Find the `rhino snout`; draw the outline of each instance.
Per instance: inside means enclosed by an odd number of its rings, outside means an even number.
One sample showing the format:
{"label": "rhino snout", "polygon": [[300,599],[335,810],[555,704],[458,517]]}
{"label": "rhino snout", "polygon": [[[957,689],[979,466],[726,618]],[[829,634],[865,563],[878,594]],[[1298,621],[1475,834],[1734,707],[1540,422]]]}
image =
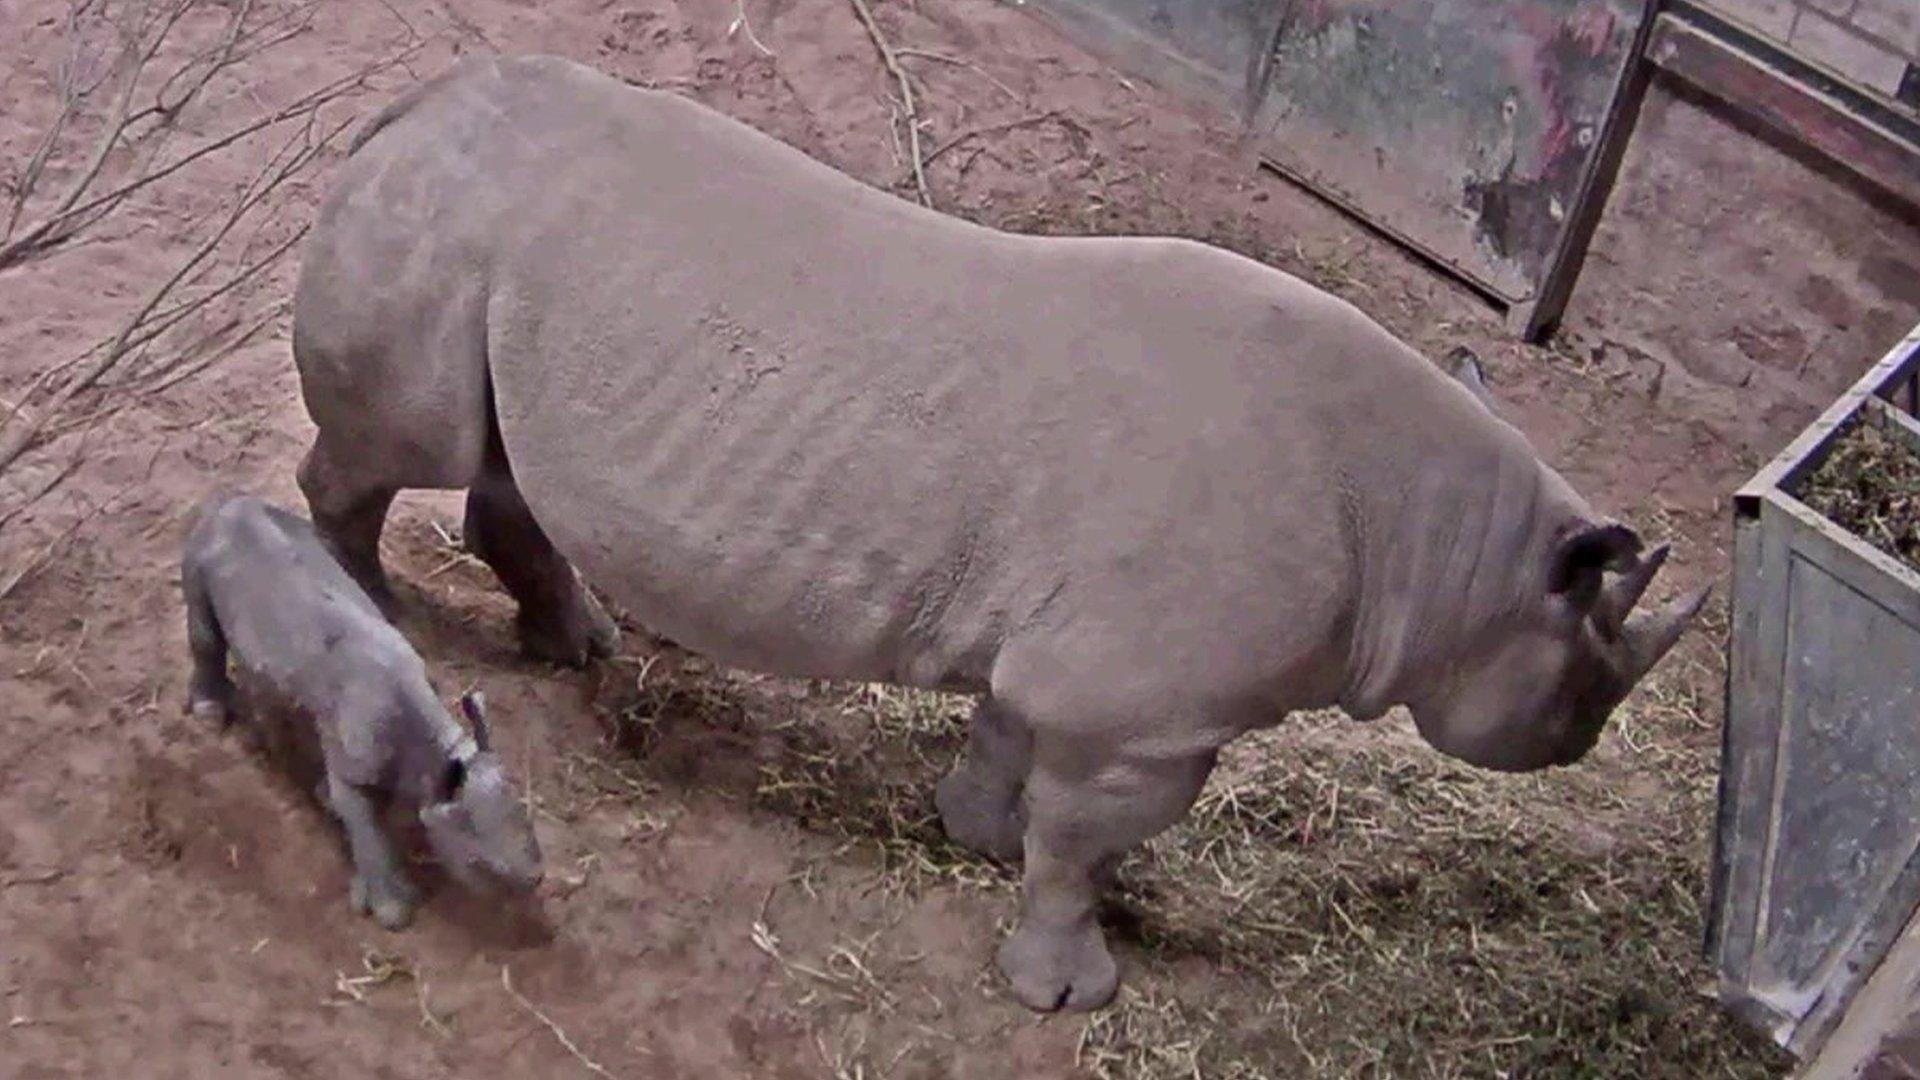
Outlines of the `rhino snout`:
{"label": "rhino snout", "polygon": [[1520,718],[1453,711],[1413,709],[1416,726],[1425,741],[1442,753],[1478,768],[1511,773],[1528,772],[1580,762],[1597,744],[1612,710],[1582,717],[1525,715]]}

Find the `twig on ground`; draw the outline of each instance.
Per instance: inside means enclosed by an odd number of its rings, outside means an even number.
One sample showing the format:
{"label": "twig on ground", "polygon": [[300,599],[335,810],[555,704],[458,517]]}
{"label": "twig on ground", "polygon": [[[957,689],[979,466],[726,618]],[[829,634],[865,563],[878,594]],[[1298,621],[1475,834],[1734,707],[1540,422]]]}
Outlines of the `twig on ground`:
{"label": "twig on ground", "polygon": [[401,978],[417,981],[417,974],[412,964],[406,957],[384,955],[370,951],[363,954],[362,961],[364,974],[350,977],[343,972],[336,972],[335,991],[344,999],[363,1004],[367,1001],[366,989],[385,985]]}
{"label": "twig on ground", "polygon": [[444,1020],[433,1012],[429,999],[430,986],[424,972],[415,972],[416,998],[420,1016],[420,1026],[443,1038],[451,1037],[452,1033]]}
{"label": "twig on ground", "polygon": [[62,869],[51,869],[34,873],[23,873],[0,878],[0,889],[26,885],[39,885],[50,884],[59,880],[65,876],[66,871]]}
{"label": "twig on ground", "polygon": [[457,28],[460,32],[478,42],[490,52],[496,54],[500,53],[500,49],[480,27],[460,13],[456,5],[443,1],[439,6],[449,22]]}
{"label": "twig on ground", "polygon": [[389,0],[377,0],[380,4],[404,28],[409,42],[414,42],[420,40],[421,36],[412,22]]}
{"label": "twig on ground", "polygon": [[730,40],[737,32],[743,31],[750,43],[765,56],[771,58],[777,55],[759,40],[753,31],[745,9],[745,0],[736,0],[736,18],[728,27],[727,36]]}
{"label": "twig on ground", "polygon": [[34,555],[26,559],[0,582],[0,602],[7,600],[16,589],[33,574],[50,562],[58,549],[78,531],[82,521],[77,521],[70,525]]}
{"label": "twig on ground", "polygon": [[[59,110],[34,148],[9,198],[0,239],[0,271],[87,240],[85,233],[136,194],[269,129],[293,131],[225,207],[194,227],[203,234],[200,244],[123,319],[116,332],[91,349],[46,366],[0,414],[0,473],[35,447],[205,371],[250,341],[282,313],[283,306],[252,313],[223,313],[211,332],[196,328],[194,341],[156,344],[225,297],[248,292],[303,238],[304,224],[256,258],[251,251],[271,221],[270,200],[312,166],[349,124],[321,124],[322,111],[425,46],[416,34],[413,43],[169,158],[161,152],[185,109],[221,74],[310,28],[319,0],[304,0],[262,17],[260,0],[231,0],[218,36],[163,71],[155,61],[188,14],[214,0],[76,0],[68,17],[73,42],[58,77]],[[104,131],[58,194],[42,202],[32,189],[58,171],[61,136],[91,116]],[[118,44],[103,50],[87,41],[86,28],[111,23]],[[102,87],[112,87],[104,110],[87,107]],[[87,64],[103,56],[106,72],[96,74]]]}
{"label": "twig on ground", "polygon": [[950,151],[969,141],[986,136],[1035,125],[1051,120],[1059,120],[1065,123],[1072,123],[1060,116],[1057,110],[1050,110],[1010,121],[976,128],[959,133],[938,146],[924,158],[924,164],[929,165]]}
{"label": "twig on ground", "polygon": [[549,1030],[566,1050],[591,1072],[608,1080],[616,1080],[613,1073],[583,1053],[562,1028],[517,990],[512,986],[509,966],[503,965],[501,971],[501,980],[504,990],[524,1009]]}
{"label": "twig on ground", "polygon": [[1005,83],[977,64],[966,59],[928,50],[912,48],[896,48],[895,55],[902,58],[921,58],[949,65],[967,68],[985,79],[1009,98],[1018,103],[1025,103],[1025,99]]}
{"label": "twig on ground", "polygon": [[621,81],[630,86],[653,91],[664,91],[678,93],[682,91],[697,90],[700,84],[696,79],[676,77],[649,79],[621,76]]}
{"label": "twig on ground", "polygon": [[908,145],[914,181],[921,204],[931,207],[933,202],[926,182],[920,142],[919,118],[909,78],[899,63],[894,49],[880,29],[866,0],[850,0],[881,57],[883,64],[899,86],[908,129]]}

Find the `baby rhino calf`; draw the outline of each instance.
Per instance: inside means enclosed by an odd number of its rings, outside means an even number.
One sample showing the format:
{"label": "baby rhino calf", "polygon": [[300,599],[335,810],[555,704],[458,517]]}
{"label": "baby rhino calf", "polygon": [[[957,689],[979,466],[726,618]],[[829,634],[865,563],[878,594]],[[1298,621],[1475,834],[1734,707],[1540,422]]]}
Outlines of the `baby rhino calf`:
{"label": "baby rhino calf", "polygon": [[316,724],[326,773],[318,794],[344,828],[355,869],[350,898],[355,909],[393,930],[408,924],[417,898],[379,821],[379,806],[392,794],[416,804],[434,855],[463,884],[529,892],[542,878],[542,860],[525,806],[515,798],[497,754],[491,753],[482,697],[469,693],[460,704],[474,728],[471,737],[436,698],[419,655],[329,554],[308,522],[250,495],[216,494],[201,506],[186,541],[181,573],[193,665],[187,708],[195,715],[224,726],[231,717],[234,690],[226,669],[230,649],[240,667],[290,701]]}

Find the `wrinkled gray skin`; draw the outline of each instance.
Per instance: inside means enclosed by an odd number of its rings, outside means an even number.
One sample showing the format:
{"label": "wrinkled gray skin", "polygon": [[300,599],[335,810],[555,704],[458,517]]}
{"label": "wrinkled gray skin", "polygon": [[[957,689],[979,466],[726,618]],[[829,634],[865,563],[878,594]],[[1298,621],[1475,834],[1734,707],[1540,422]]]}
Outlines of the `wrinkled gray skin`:
{"label": "wrinkled gray skin", "polygon": [[524,642],[532,653],[576,661],[610,646],[611,630],[570,567],[656,630],[723,663],[773,674],[880,681],[981,694],[966,759],[935,793],[948,833],[988,853],[1024,859],[1023,917],[998,959],[1018,998],[1037,1009],[1098,1007],[1114,993],[1117,971],[1094,918],[1097,894],[1117,858],[1184,814],[1226,742],[1298,709],[1336,705],[1365,720],[1403,703],[1436,748],[1492,769],[1533,769],[1576,761],[1593,745],[1611,709],[1677,636],[1698,601],[1625,620],[1654,567],[1631,530],[1604,521],[1471,393],[1341,300],[1271,268],[1198,243],[1162,238],[1032,238],[976,227],[869,188],[738,122],[671,94],[638,90],[559,58],[473,59],[397,100],[362,129],[305,251],[293,340],[307,406],[320,431],[301,476],[319,526],[369,588],[381,583],[376,547],[386,504],[400,487],[468,487],[468,536],[519,602]]}
{"label": "wrinkled gray skin", "polygon": [[483,701],[477,693],[462,698],[474,735],[452,718],[429,686],[421,659],[364,592],[333,560],[308,522],[252,496],[221,493],[203,503],[186,541],[181,573],[193,667],[187,706],[195,716],[225,727],[235,704],[228,657],[299,707],[317,726],[326,771],[317,794],[344,827],[354,864],[351,904],[391,930],[409,924],[417,898],[377,817],[385,798],[398,794],[417,806],[430,846],[441,864],[464,885],[526,892],[542,878],[542,859],[525,805],[515,797],[499,758],[490,748]]}

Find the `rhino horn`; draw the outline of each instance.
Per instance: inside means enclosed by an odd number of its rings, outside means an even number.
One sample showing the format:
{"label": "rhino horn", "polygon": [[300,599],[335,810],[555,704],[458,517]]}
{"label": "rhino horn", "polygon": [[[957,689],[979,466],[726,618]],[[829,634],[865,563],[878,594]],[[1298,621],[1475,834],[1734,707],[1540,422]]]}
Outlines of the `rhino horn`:
{"label": "rhino horn", "polygon": [[1626,620],[1644,594],[1670,554],[1670,544],[1662,543],[1604,588],[1592,611],[1593,620],[1603,635],[1610,640],[1618,639]]}
{"label": "rhino horn", "polygon": [[1636,615],[1625,624],[1622,633],[1629,649],[1632,679],[1636,680],[1652,668],[1674,646],[1701,609],[1711,593],[1711,584],[1673,600],[1660,611]]}

